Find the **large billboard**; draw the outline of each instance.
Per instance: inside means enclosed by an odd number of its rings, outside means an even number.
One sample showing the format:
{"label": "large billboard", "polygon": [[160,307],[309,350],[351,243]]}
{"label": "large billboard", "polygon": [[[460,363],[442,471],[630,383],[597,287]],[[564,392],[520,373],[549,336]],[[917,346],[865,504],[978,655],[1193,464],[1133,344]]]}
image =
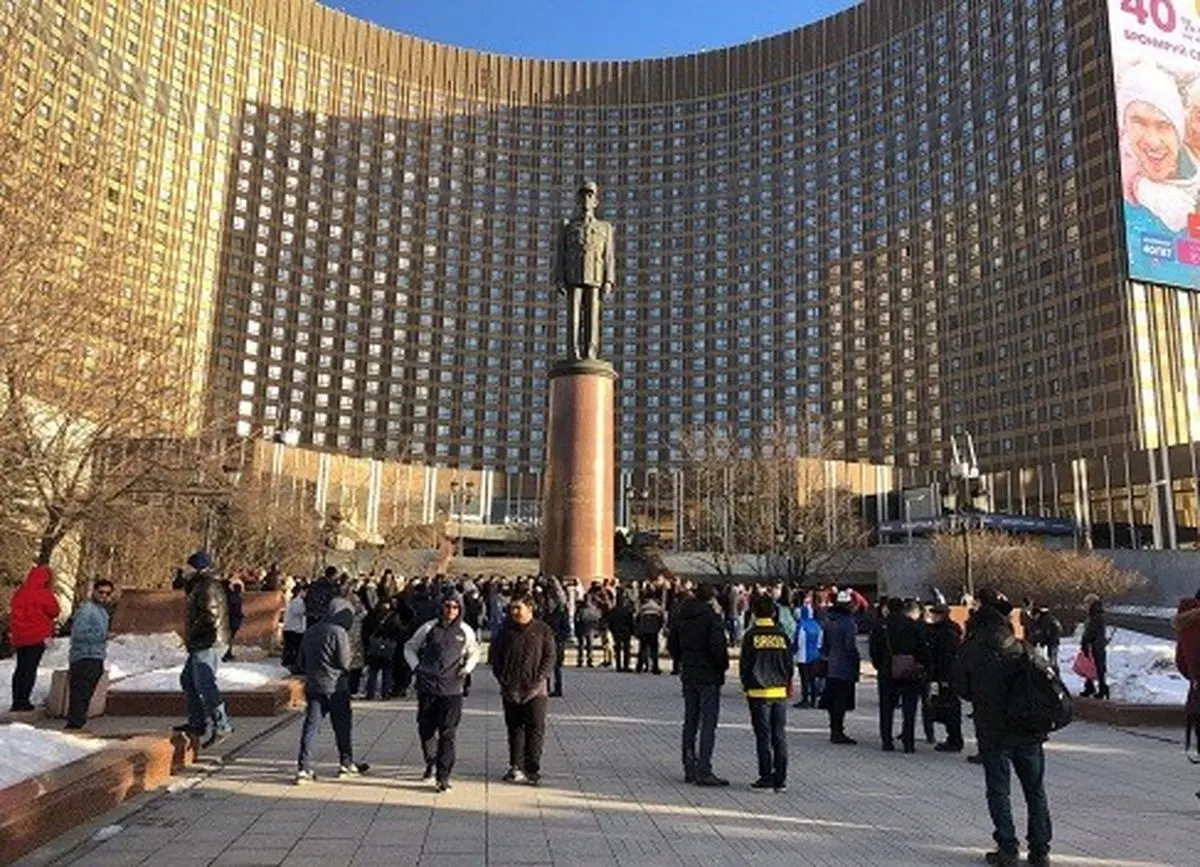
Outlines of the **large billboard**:
{"label": "large billboard", "polygon": [[1125,223],[1130,278],[1186,288],[1200,288],[1200,0],[1107,0],[1115,79]]}

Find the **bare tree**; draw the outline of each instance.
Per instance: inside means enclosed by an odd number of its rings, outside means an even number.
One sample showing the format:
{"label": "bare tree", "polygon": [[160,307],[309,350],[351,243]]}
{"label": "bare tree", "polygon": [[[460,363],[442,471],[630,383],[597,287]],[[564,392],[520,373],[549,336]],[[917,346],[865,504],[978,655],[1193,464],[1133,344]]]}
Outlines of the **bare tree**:
{"label": "bare tree", "polygon": [[[149,258],[142,223],[119,208],[127,160],[122,96],[71,85],[91,78],[88,46],[69,35],[51,51],[43,49],[43,8],[21,3],[20,11],[0,23],[0,276],[0,533],[33,538],[23,562],[48,562],[67,537],[104,516],[135,487],[153,461],[117,448],[122,443],[185,429],[189,422],[188,381],[178,352],[180,328],[142,292],[132,269]],[[102,455],[106,464],[103,474],[96,469]]]}
{"label": "bare tree", "polygon": [[87,568],[93,573],[114,579],[127,586],[160,586],[170,579],[171,564],[181,564],[194,549],[204,547],[227,574],[278,564],[283,571],[294,574],[310,573],[319,562],[326,547],[325,524],[305,491],[296,491],[260,467],[252,466],[244,441],[198,443],[190,439],[152,447],[138,442],[141,453],[152,455],[138,468],[123,456],[116,468],[129,481],[120,497],[96,507],[86,527]]}
{"label": "bare tree", "polygon": [[700,428],[685,439],[685,522],[691,531],[691,542],[705,553],[715,571],[728,578],[734,572],[738,558],[748,558],[757,577],[803,584],[818,575],[842,574],[856,553],[864,547],[869,536],[853,493],[832,481],[826,470],[831,450],[815,424],[769,425],[750,436],[721,427]]}
{"label": "bare tree", "polygon": [[[1004,593],[1015,602],[1028,598],[1055,611],[1069,629],[1081,618],[1085,596],[1095,594],[1109,600],[1119,600],[1145,584],[1147,579],[1137,573],[1121,570],[1103,556],[1085,551],[1048,548],[1036,539],[995,532],[976,532],[971,534],[971,562],[976,587],[992,587]],[[965,577],[963,546],[959,534],[943,534],[936,537],[933,582],[949,598],[956,599],[963,593]]]}

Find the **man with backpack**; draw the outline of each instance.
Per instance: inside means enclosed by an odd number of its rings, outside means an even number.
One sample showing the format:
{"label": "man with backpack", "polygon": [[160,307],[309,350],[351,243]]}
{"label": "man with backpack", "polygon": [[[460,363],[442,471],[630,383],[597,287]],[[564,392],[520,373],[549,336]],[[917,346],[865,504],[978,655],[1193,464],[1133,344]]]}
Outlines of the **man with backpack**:
{"label": "man with backpack", "polygon": [[1028,811],[1029,859],[1030,867],[1045,867],[1050,864],[1051,820],[1044,784],[1045,760],[1043,745],[1049,733],[1070,721],[1070,699],[1045,660],[1024,642],[1016,641],[1009,618],[992,605],[982,605],[973,615],[970,635],[961,650],[954,676],[955,693],[963,700],[972,703],[977,738],[985,774],[986,793],[997,849],[986,854],[987,864],[1014,867],[1019,864],[1019,842],[1015,830],[1010,797],[1011,771],[1015,771],[1024,793]]}

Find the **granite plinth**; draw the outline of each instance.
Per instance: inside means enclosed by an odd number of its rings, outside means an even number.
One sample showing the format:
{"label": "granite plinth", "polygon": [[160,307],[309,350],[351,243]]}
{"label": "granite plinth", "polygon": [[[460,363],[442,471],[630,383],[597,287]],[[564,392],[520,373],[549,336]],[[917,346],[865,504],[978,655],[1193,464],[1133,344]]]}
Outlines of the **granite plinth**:
{"label": "granite plinth", "polygon": [[614,383],[618,375],[609,363],[596,360],[560,361],[550,371],[550,402],[541,553],[541,568],[543,573],[585,581],[614,577]]}

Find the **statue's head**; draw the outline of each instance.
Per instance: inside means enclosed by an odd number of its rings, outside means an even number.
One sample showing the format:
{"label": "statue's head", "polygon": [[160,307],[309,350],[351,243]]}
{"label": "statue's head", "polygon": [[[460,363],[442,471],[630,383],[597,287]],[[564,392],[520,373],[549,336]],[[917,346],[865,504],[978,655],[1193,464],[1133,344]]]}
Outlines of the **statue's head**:
{"label": "statue's head", "polygon": [[598,185],[593,181],[588,180],[581,184],[577,191],[576,196],[580,211],[583,214],[590,215],[594,213],[598,199]]}

